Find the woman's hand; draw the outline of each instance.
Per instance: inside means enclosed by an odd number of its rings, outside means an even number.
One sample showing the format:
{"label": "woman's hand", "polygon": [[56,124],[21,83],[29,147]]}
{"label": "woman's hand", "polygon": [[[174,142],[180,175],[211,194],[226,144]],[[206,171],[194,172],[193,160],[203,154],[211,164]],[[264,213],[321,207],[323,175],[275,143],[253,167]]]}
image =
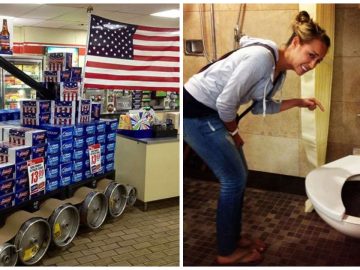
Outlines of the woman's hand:
{"label": "woman's hand", "polygon": [[284,111],[294,107],[302,107],[307,108],[312,111],[319,107],[321,111],[324,111],[325,110],[323,106],[320,102],[320,101],[315,98],[306,98],[302,99],[295,99],[283,100],[280,109],[280,111]]}
{"label": "woman's hand", "polygon": [[244,142],[239,133],[235,134],[237,135],[232,136],[233,139],[237,148],[239,148],[244,145]]}
{"label": "woman's hand", "polygon": [[317,107],[321,108],[319,109],[324,112],[325,110],[323,106],[320,102],[320,101],[315,98],[305,98],[303,99],[302,100],[302,105],[299,107],[306,107],[310,110],[312,111],[316,109]]}
{"label": "woman's hand", "polygon": [[[238,126],[238,125],[235,118],[233,121],[228,122],[224,122],[224,124],[230,135],[235,143],[236,147],[239,148],[244,144],[244,142],[241,137],[239,133]],[[232,134],[233,133],[235,134]]]}

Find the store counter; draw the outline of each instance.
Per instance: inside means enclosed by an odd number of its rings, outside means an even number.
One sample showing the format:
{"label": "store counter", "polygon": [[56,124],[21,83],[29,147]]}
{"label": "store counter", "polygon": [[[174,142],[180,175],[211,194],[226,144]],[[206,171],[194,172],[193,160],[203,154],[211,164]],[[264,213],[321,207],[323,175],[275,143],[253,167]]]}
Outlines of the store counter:
{"label": "store counter", "polygon": [[148,202],[179,196],[179,141],[178,137],[153,138],[145,138],[139,139],[118,134],[116,140],[115,167],[115,180],[120,183],[127,184],[135,187],[137,191],[137,199],[144,203],[144,208],[146,211]]}

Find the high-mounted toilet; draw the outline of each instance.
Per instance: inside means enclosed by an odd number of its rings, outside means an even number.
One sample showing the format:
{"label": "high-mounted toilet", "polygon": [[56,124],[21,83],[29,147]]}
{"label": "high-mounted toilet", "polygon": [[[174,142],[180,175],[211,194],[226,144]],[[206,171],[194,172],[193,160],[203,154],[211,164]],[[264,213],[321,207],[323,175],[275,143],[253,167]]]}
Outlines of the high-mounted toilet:
{"label": "high-mounted toilet", "polygon": [[349,236],[353,237],[360,238],[360,217],[351,216],[346,214],[344,205],[342,199],[342,189],[346,181],[360,181],[360,156],[350,155],[322,166],[312,171],[307,175],[305,183],[307,195],[320,217],[331,226],[337,230]]}

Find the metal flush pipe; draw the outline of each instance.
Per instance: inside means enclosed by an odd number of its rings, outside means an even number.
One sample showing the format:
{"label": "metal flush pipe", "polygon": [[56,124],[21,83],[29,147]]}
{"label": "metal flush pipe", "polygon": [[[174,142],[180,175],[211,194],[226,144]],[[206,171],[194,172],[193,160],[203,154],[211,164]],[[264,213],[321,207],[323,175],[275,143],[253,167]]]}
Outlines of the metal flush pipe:
{"label": "metal flush pipe", "polygon": [[211,14],[211,35],[213,46],[213,61],[216,61],[217,59],[216,39],[215,21],[214,10],[214,4],[211,4],[211,10],[210,8]]}

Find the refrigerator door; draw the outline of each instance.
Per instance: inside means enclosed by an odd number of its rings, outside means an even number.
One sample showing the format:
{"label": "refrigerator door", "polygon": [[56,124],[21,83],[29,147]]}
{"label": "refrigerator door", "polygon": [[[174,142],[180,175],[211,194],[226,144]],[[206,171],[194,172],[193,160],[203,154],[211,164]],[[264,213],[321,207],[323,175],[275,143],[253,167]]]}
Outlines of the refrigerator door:
{"label": "refrigerator door", "polygon": [[[36,99],[36,91],[26,84],[2,68],[0,73],[1,77],[1,108],[12,109],[19,108],[19,100]],[[38,82],[42,82],[43,66],[43,56],[9,56],[4,58]]]}

